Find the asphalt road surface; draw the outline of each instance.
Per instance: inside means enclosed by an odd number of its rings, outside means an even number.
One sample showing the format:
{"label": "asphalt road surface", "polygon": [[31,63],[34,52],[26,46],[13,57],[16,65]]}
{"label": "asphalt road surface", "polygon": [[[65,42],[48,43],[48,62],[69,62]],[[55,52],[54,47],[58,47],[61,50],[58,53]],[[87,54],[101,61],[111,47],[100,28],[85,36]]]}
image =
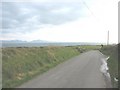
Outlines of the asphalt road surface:
{"label": "asphalt road surface", "polygon": [[70,59],[70,60],[65,61],[65,62],[60,64],[54,68],[35,78],[31,80],[17,88],[108,88],[111,86],[106,84],[108,84],[104,76],[100,70],[101,64],[101,59],[106,57],[100,53],[100,52],[96,50],[92,50],[81,54],[80,55]]}

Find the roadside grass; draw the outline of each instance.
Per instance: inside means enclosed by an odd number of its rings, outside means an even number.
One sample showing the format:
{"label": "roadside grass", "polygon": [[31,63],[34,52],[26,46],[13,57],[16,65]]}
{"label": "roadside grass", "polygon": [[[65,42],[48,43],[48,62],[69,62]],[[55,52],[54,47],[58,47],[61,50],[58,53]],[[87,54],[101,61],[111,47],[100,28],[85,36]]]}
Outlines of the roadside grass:
{"label": "roadside grass", "polygon": [[26,81],[31,79],[33,77],[46,71],[60,63],[70,58],[79,54],[79,51],[73,47],[52,47],[48,46],[50,47],[35,47],[27,48],[22,47],[16,48],[3,48],[2,51],[2,67],[3,85],[2,87],[4,88],[15,87],[21,84]]}
{"label": "roadside grass", "polygon": [[108,59],[108,63],[109,71],[111,76],[111,80],[113,88],[118,88],[118,82],[115,81],[114,78],[118,78],[118,45],[110,45],[108,46],[104,46],[103,49],[102,47],[100,51],[104,54],[111,57]]}
{"label": "roadside grass", "polygon": [[101,48],[101,46],[99,45],[79,45],[81,46],[76,46],[76,48],[80,53],[92,50],[100,50]]}
{"label": "roadside grass", "polygon": [[83,46],[60,46],[54,46],[36,47],[22,47],[6,48],[2,48],[2,87],[5,88],[11,88],[16,87],[31,79],[36,76],[42,74],[42,73],[47,71],[51,68],[54,67],[59,64],[71,58],[80,54],[81,53],[86,51],[95,49],[95,50],[100,48],[100,46],[98,45],[94,46],[90,45],[87,45]]}

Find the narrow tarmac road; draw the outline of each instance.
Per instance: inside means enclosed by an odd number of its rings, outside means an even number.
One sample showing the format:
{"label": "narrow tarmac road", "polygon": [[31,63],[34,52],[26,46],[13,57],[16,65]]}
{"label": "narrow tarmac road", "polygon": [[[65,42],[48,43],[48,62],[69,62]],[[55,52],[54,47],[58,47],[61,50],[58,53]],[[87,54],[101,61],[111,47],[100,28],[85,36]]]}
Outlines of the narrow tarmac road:
{"label": "narrow tarmac road", "polygon": [[104,75],[102,74],[100,70],[101,64],[101,59],[106,57],[100,53],[100,52],[96,50],[92,50],[81,54],[80,55],[73,58],[69,60],[62,63],[54,68],[35,78],[31,80],[17,88],[109,88],[107,84],[106,83]]}

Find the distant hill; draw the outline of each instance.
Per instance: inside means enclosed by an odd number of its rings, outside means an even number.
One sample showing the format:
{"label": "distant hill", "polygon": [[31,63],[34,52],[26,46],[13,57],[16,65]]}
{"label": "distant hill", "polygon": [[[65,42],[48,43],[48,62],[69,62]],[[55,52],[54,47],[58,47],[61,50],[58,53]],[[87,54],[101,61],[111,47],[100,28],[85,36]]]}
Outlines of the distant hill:
{"label": "distant hill", "polygon": [[29,43],[47,43],[49,41],[39,40],[34,40]]}
{"label": "distant hill", "polygon": [[20,40],[0,40],[0,42],[5,43],[44,43],[49,41],[39,40],[34,40],[29,42]]}
{"label": "distant hill", "polygon": [[27,43],[27,41],[17,40],[0,40],[0,42],[5,43]]}
{"label": "distant hill", "polygon": [[100,43],[88,42],[54,42],[42,40],[35,40],[31,41],[27,42],[29,41],[17,40],[0,40],[0,42],[5,43],[50,43],[54,44],[52,43],[57,44],[71,44],[75,45],[73,44],[78,45],[99,45],[104,43]]}
{"label": "distant hill", "polygon": [[29,41],[15,40],[4,40],[0,41],[0,43],[2,42],[2,44],[0,44],[0,46],[1,47],[34,47],[47,46],[72,46],[85,45],[101,45],[101,43],[97,43],[83,42],[53,42],[41,40],[35,40],[28,42]]}

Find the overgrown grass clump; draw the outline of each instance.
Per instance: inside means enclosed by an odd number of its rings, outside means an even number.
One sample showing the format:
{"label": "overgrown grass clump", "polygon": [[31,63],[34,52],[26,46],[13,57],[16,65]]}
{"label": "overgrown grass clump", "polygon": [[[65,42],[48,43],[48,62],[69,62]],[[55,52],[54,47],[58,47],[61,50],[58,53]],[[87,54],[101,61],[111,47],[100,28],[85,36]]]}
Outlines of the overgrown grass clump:
{"label": "overgrown grass clump", "polygon": [[113,79],[116,78],[118,79],[118,45],[111,45],[107,46],[104,46],[103,49],[102,47],[100,51],[104,54],[111,57],[109,58],[108,62],[109,72],[110,72],[112,84],[114,88],[118,88],[118,82],[117,82]]}
{"label": "overgrown grass clump", "polygon": [[25,47],[3,48],[2,51],[2,69],[3,83],[3,88],[14,87],[21,84],[26,81],[32,78],[32,77],[44,72],[62,62],[70,58],[79,54],[79,51],[75,48],[77,47],[52,47],[48,46],[50,47]]}

